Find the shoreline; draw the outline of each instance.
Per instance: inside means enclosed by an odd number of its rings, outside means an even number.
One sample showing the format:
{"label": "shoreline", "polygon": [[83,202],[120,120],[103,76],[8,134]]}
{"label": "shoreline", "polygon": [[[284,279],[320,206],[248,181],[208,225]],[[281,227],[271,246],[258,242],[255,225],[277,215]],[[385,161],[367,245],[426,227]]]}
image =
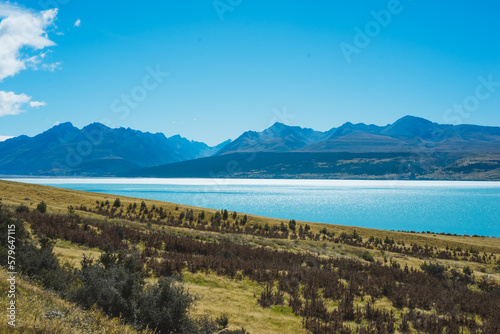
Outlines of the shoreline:
{"label": "shoreline", "polygon": [[[167,204],[173,206],[177,206],[189,208],[194,208],[198,210],[205,210],[211,212],[219,211],[216,209],[210,208],[160,200],[120,195],[109,193],[63,188],[52,185],[47,185],[32,183],[28,183],[10,180],[0,179],[0,193],[3,200],[4,196],[1,191],[1,185],[5,182],[18,184],[24,187],[32,187],[30,186],[54,189],[60,191],[74,193],[86,194],[90,196],[104,198],[112,200],[116,197],[128,200],[145,201],[149,202]],[[356,225],[346,225],[320,222],[316,222],[309,220],[297,220],[298,222],[321,226],[333,226],[341,228],[343,230],[351,230],[355,229],[360,230],[368,230],[388,232],[400,234],[404,234],[425,236],[437,236],[464,238],[479,238],[496,239],[500,240],[500,236],[493,236],[474,234],[462,234],[447,232],[435,232],[428,230],[417,231],[405,230],[386,229],[371,227],[364,227]],[[250,216],[259,218],[259,220],[273,222],[279,222],[288,220],[289,219],[278,218],[255,214],[245,213]],[[22,200],[23,198],[18,199]]]}

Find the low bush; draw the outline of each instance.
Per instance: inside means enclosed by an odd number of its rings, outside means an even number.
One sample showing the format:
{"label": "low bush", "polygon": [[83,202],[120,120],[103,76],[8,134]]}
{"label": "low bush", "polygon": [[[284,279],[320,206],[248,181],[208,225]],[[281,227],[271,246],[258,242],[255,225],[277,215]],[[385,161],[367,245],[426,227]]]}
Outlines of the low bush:
{"label": "low bush", "polygon": [[419,267],[428,274],[434,276],[438,278],[444,278],[444,271],[445,273],[446,269],[444,266],[437,263],[429,263],[425,262]]}
{"label": "low bush", "polygon": [[370,252],[366,251],[362,254],[362,257],[365,261],[372,262],[374,261],[373,255]]}
{"label": "low bush", "polygon": [[144,329],[147,326],[154,328],[160,333],[196,333],[196,322],[192,321],[188,316],[188,310],[195,299],[185,289],[171,278],[161,278],[155,285],[149,287],[139,296],[136,309],[138,322]]}
{"label": "low bush", "polygon": [[47,209],[47,204],[43,201],[41,202],[37,205],[36,210],[41,213],[46,213]]}
{"label": "low bush", "polygon": [[467,275],[472,275],[473,271],[469,266],[465,266],[463,269],[463,273]]}
{"label": "low bush", "polygon": [[52,245],[39,248],[31,243],[28,243],[17,250],[17,270],[27,277],[40,283],[43,287],[64,293],[69,290],[69,288],[73,280],[71,269],[68,265],[61,265],[52,250]]}
{"label": "low bush", "polygon": [[28,209],[30,208],[25,205],[22,204],[18,206],[15,211],[17,212],[15,213],[27,213],[31,210]]}

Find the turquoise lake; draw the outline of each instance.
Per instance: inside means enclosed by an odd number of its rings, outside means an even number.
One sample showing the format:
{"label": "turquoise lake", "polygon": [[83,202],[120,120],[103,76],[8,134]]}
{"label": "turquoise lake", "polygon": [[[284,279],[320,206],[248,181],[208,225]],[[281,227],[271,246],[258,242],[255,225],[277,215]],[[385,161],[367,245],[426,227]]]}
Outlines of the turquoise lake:
{"label": "turquoise lake", "polygon": [[450,181],[375,181],[353,180],[265,180],[243,179],[149,179],[97,178],[52,179],[48,178],[23,178],[9,180],[47,185],[63,188],[159,200],[216,209],[223,209],[289,220],[289,219],[391,230],[426,231],[500,237],[500,182]]}

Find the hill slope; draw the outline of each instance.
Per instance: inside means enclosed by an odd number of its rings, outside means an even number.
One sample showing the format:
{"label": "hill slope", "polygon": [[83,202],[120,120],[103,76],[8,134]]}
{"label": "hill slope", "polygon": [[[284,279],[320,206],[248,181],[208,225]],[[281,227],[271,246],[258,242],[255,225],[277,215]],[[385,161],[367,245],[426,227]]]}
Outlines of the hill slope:
{"label": "hill slope", "polygon": [[354,179],[415,179],[468,180],[500,180],[500,154],[490,153],[481,154],[459,153],[435,153],[425,156],[416,155],[409,152],[395,152],[379,153],[375,152],[363,153],[328,152],[262,152],[248,153],[226,154],[131,171],[119,175],[126,177],[185,177],[218,178],[230,177],[237,178],[279,178]]}

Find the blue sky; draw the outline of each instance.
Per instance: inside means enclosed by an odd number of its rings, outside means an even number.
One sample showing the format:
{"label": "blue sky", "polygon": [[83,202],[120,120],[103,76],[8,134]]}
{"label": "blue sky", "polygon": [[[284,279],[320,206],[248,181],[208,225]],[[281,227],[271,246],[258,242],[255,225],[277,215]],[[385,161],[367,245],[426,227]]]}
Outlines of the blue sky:
{"label": "blue sky", "polygon": [[[147,1],[40,0],[0,3],[0,136],[35,135],[60,122],[69,121],[80,128],[92,122],[103,122],[113,127],[123,126],[150,132],[163,132],[168,136],[179,134],[190,139],[216,144],[228,138],[234,139],[245,130],[262,130],[276,121],[325,131],[348,121],[386,125],[405,115],[420,116],[439,123],[467,123],[500,126],[500,21],[498,17],[500,6],[496,1],[449,1],[437,3],[429,0],[373,1],[263,1],[259,0]],[[28,37],[17,32],[25,23],[26,19],[35,27]]]}

